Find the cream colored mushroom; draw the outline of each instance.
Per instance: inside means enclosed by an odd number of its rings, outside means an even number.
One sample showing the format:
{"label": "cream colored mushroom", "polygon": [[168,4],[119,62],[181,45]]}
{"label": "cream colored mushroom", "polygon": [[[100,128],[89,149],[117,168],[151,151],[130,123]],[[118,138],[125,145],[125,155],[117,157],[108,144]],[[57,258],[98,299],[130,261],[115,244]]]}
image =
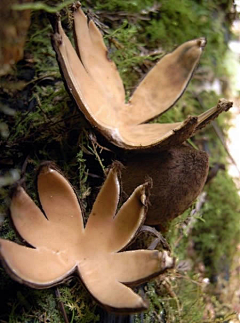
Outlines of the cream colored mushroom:
{"label": "cream colored mushroom", "polygon": [[39,209],[33,201],[21,186],[17,188],[11,202],[11,216],[16,229],[25,241],[33,247],[19,245],[11,241],[0,239],[0,254],[4,266],[12,278],[20,282],[35,288],[46,288],[61,283],[71,274],[75,272],[79,275],[83,283],[95,299],[104,306],[112,311],[129,312],[141,311],[147,308],[147,303],[128,286],[138,284],[158,275],[174,265],[174,261],[166,251],[160,252],[156,250],[135,250],[119,252],[133,239],[145,217],[146,205],[146,184],[138,186],[116,214],[120,190],[116,166],[111,169],[97,197],[85,228],[83,224],[82,214],[76,194],[69,183],[50,163],[40,168],[37,185],[40,202],[43,210]]}
{"label": "cream colored mushroom", "polygon": [[171,53],[164,56],[139,84],[128,103],[125,103],[125,93],[122,81],[115,65],[108,57],[107,50],[100,32],[92,20],[88,21],[79,4],[74,7],[74,27],[76,51],[64,31],[59,20],[53,39],[53,45],[56,52],[59,64],[69,90],[72,94],[78,106],[90,123],[112,143],[119,147],[127,149],[146,149],[153,148],[164,149],[172,145],[181,144],[197,130],[216,117],[220,113],[227,110],[231,107],[231,103],[223,100],[215,107],[197,117],[189,117],[183,122],[164,124],[145,124],[151,119],[162,114],[174,105],[183,93],[189,82],[198,63],[206,42],[204,38],[195,39],[184,43]]}

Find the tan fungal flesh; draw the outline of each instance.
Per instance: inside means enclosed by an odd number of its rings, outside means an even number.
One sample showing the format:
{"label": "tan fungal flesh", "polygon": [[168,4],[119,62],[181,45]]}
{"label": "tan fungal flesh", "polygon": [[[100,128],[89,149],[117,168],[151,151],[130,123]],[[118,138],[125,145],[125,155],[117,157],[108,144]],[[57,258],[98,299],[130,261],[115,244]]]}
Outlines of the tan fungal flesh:
{"label": "tan fungal flesh", "polygon": [[172,106],[183,93],[188,83],[199,60],[206,42],[204,38],[189,41],[183,44],[171,53],[164,56],[146,76],[136,89],[129,101],[129,108],[131,111],[131,123],[137,124],[145,122],[161,114]]}
{"label": "tan fungal flesh", "polygon": [[[63,30],[59,21],[58,28],[54,38],[54,48],[57,53],[59,63],[70,91],[79,107],[91,124],[95,127],[109,140],[114,144],[125,149],[142,149],[154,147],[158,148],[173,145],[180,144],[193,135],[196,130],[205,126],[206,123],[201,116],[194,124],[189,119],[175,124],[142,124],[166,111],[180,98],[187,86],[199,61],[201,54],[206,42],[204,38],[192,40],[181,45],[171,53],[164,56],[146,76],[136,89],[128,103],[125,103],[125,94],[122,82],[115,64],[107,57],[107,50],[100,32],[92,20],[88,21],[78,4],[74,10],[74,22],[75,40],[77,53]],[[208,111],[208,122],[214,119],[216,115],[213,108]],[[181,129],[181,138],[174,134]],[[226,106],[218,113],[227,110]]]}
{"label": "tan fungal flesh", "polygon": [[77,103],[89,121],[95,124],[99,124],[101,128],[111,128],[112,126],[111,122],[115,123],[114,122],[116,118],[114,111],[112,111],[110,102],[108,102],[107,98],[102,90],[98,85],[94,79],[87,73],[71,43],[66,35],[63,30],[59,22],[59,32],[61,36],[61,43],[59,46],[59,55],[61,55],[62,62],[63,66],[63,71],[68,81],[68,86],[70,91],[73,95]]}
{"label": "tan fungal flesh", "polygon": [[19,234],[31,245],[38,245],[45,244],[47,239],[49,239],[51,235],[51,230],[49,227],[50,223],[43,215],[41,210],[40,210],[29,196],[22,187],[18,187],[13,198],[12,198],[10,210],[11,210],[11,216],[15,227]]}
{"label": "tan fungal flesh", "polygon": [[76,45],[84,67],[89,75],[95,80],[97,84],[110,102],[114,111],[122,107],[125,101],[125,93],[122,81],[116,67],[115,63],[108,59],[107,49],[103,41],[102,35],[92,20],[88,24],[87,18],[81,10],[76,10],[74,16],[74,25],[76,41]]}
{"label": "tan fungal flesh", "polygon": [[72,272],[76,265],[75,260],[71,258],[69,254],[65,252],[57,251],[47,247],[40,247],[35,249],[19,245],[13,242],[1,239],[0,240],[1,256],[4,260],[11,276],[19,282],[23,282],[31,286],[38,288],[43,288],[49,285],[51,286],[61,281],[71,272]]}
{"label": "tan fungal flesh", "polygon": [[155,144],[159,144],[159,135],[161,135],[161,142],[170,137],[175,135],[175,131],[182,129],[186,133],[185,140],[189,138],[187,131],[184,130],[191,129],[190,132],[193,132],[197,121],[192,124],[192,120],[188,120],[188,122],[184,123],[160,124],[144,124],[136,126],[129,127],[125,127],[120,133],[122,139],[129,148],[134,145],[146,147],[150,147]]}
{"label": "tan fungal flesh", "polygon": [[[118,281],[125,283],[129,283],[139,281],[141,281],[142,277],[147,276],[151,276],[152,272],[152,268],[155,266],[155,271],[161,271],[161,262],[157,262],[156,260],[161,258],[162,254],[156,251],[154,253],[149,250],[145,250],[143,253],[143,250],[136,250],[132,251],[127,251],[113,254],[114,259],[113,264],[114,271],[118,271],[118,268],[124,265],[125,269],[121,271],[118,276]],[[128,271],[127,268],[132,268],[131,272]]]}
{"label": "tan fungal flesh", "polygon": [[0,254],[5,268],[14,279],[36,288],[50,287],[61,282],[76,269],[85,285],[95,299],[105,306],[115,311],[136,311],[146,309],[146,304],[142,298],[122,283],[130,284],[139,283],[152,277],[173,266],[172,257],[170,263],[166,263],[167,255],[156,251],[137,250],[117,253],[132,240],[145,217],[145,186],[140,184],[116,214],[119,197],[119,185],[116,168],[111,169],[106,180],[101,189],[92,209],[86,228],[84,230],[81,211],[77,198],[69,182],[55,169],[50,165],[41,166],[38,176],[38,192],[41,205],[46,215],[38,208],[21,186],[17,188],[12,199],[11,208],[11,214],[15,227],[19,233],[32,247],[22,246],[10,241],[0,239]]}
{"label": "tan fungal flesh", "polygon": [[[100,237],[104,236],[105,240],[101,242],[106,250],[113,252],[120,250],[132,240],[137,230],[145,218],[145,207],[144,203],[145,197],[143,185],[139,186],[133,193],[119,211],[115,217],[111,216],[115,214],[118,202],[119,192],[119,184],[116,172],[112,171],[109,175],[104,186],[102,188],[95,202],[87,223],[85,232],[87,236],[95,236],[96,240],[98,236],[100,240],[104,240]],[[109,204],[109,200],[113,202]],[[100,248],[104,247],[102,244]]]}
{"label": "tan fungal flesh", "polygon": [[[132,291],[132,289],[126,286],[121,283],[114,277],[105,273],[109,273],[109,267],[104,266],[102,267],[97,263],[95,263],[90,275],[85,275],[85,272],[81,271],[83,272],[82,278],[86,286],[92,295],[94,295],[97,299],[101,299],[101,303],[107,307],[107,308],[114,309],[118,311],[121,309],[125,312],[131,311],[135,308],[135,311],[139,311],[147,309],[147,305],[141,297],[137,294]],[[82,267],[78,266],[80,272]],[[116,303],[118,305],[116,308]]]}

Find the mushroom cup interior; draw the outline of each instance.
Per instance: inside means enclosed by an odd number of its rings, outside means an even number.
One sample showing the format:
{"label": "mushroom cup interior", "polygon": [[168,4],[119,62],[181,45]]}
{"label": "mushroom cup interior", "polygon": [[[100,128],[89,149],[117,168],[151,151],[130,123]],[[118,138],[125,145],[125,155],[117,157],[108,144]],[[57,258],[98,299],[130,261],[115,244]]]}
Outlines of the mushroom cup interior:
{"label": "mushroom cup interior", "polygon": [[11,215],[15,228],[23,239],[27,242],[28,246],[20,245],[11,241],[0,239],[0,253],[3,264],[10,276],[19,282],[24,283],[35,288],[46,288],[61,283],[74,272],[79,275],[84,285],[95,299],[108,309],[118,312],[134,312],[143,310],[147,308],[146,302],[128,286],[139,284],[158,275],[173,266],[173,260],[166,251],[160,252],[156,250],[140,250],[122,251],[134,238],[145,218],[147,198],[146,194],[147,184],[139,185],[117,212],[120,190],[118,178],[118,170],[116,166],[111,169],[95,201],[86,226],[83,225],[82,213],[77,196],[70,184],[63,175],[50,164],[41,167],[38,173],[37,188],[41,208],[39,208],[21,186],[17,187],[11,201]]}
{"label": "mushroom cup interior", "polygon": [[[112,143],[116,146],[130,150],[137,149],[158,149],[169,144],[173,145],[180,144],[193,135],[196,130],[212,120],[220,113],[229,109],[229,104],[219,104],[196,118],[188,118],[182,122],[166,124],[147,124],[148,121],[162,114],[174,105],[184,92],[197,66],[206,42],[205,38],[200,38],[188,41],[176,48],[173,52],[166,55],[156,64],[139,84],[126,104],[125,99],[125,93],[123,84],[114,62],[109,59],[106,47],[101,33],[93,21],[88,19],[81,9],[80,4],[75,4],[73,8],[74,21],[75,49],[63,29],[59,19],[53,39],[53,45],[56,52],[59,65],[69,90],[73,96],[78,106],[90,123]],[[181,130],[181,139],[175,134]]]}

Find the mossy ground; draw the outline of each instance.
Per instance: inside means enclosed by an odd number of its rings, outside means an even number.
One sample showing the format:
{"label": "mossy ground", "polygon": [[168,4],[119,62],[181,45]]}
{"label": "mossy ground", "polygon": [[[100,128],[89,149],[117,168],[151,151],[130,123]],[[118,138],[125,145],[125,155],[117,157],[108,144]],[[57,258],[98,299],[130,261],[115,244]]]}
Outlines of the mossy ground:
{"label": "mossy ground", "polygon": [[[33,180],[34,170],[42,161],[52,160],[60,167],[74,186],[88,214],[95,195],[104,178],[104,169],[114,160],[115,155],[98,147],[90,135],[92,130],[80,113],[65,89],[51,44],[51,27],[45,10],[32,11],[32,20],[27,39],[24,59],[14,66],[10,74],[2,77],[0,86],[1,118],[0,124],[1,136],[1,163],[0,177],[9,180],[0,187],[1,198],[0,213],[6,216],[8,212],[10,185],[15,179],[10,170],[17,170],[18,176],[25,176],[27,189],[35,200]],[[215,105],[218,98],[214,92],[199,91],[200,85],[205,81],[217,77],[222,79],[226,77],[223,61],[230,35],[230,26],[232,17],[231,2],[222,0],[217,1],[169,0],[156,1],[150,0],[121,1],[117,0],[93,1],[82,1],[83,9],[88,8],[98,16],[105,32],[105,40],[112,58],[116,63],[123,79],[128,97],[144,74],[152,67],[157,59],[184,41],[202,36],[207,37],[208,44],[195,77],[187,91],[176,106],[154,122],[170,122],[183,120],[188,114],[197,114]],[[167,239],[171,245],[173,254],[178,258],[178,266],[176,270],[145,286],[146,293],[150,301],[149,311],[141,315],[133,315],[134,322],[180,322],[184,323],[217,322],[229,322],[234,316],[230,307],[225,305],[216,290],[219,277],[231,271],[231,263],[239,234],[238,223],[240,204],[234,184],[225,171],[220,171],[216,178],[205,187],[206,201],[200,211],[193,216],[189,216],[192,209],[187,211],[173,223],[167,235]],[[64,322],[60,306],[63,305],[70,322],[94,322],[101,321],[99,308],[74,277],[67,284],[47,290],[39,291],[33,290],[12,281],[1,268],[0,275],[0,293],[5,297],[0,304],[0,322]],[[226,153],[211,125],[190,140],[199,149],[205,148],[209,153],[211,165],[217,162],[226,163]],[[10,224],[7,215],[1,228],[1,237],[13,240],[18,239]],[[70,33],[71,13],[66,6],[62,11],[64,26]],[[225,114],[218,119],[218,124],[224,131],[228,128],[229,121]],[[203,278],[210,278],[210,284],[206,285]],[[214,314],[210,315],[207,307],[213,309]],[[54,1],[48,2],[43,5],[54,5]]]}

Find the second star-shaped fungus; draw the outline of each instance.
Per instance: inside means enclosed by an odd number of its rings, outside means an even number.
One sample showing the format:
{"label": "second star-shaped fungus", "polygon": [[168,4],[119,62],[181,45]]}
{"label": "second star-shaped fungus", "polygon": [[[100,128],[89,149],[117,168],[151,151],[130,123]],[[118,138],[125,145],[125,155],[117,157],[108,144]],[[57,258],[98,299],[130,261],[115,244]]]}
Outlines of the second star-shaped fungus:
{"label": "second star-shaped fungus", "polygon": [[11,202],[11,216],[16,229],[23,239],[32,247],[24,246],[8,240],[0,239],[0,254],[4,266],[12,278],[35,288],[48,288],[61,282],[76,270],[85,286],[96,300],[107,308],[116,311],[130,312],[143,310],[147,308],[147,303],[127,285],[139,284],[155,276],[173,266],[173,260],[166,251],[160,252],[156,250],[137,250],[117,252],[122,249],[132,240],[144,219],[146,206],[145,184],[138,186],[116,214],[119,197],[119,185],[116,166],[111,169],[97,197],[85,228],[83,224],[82,214],[76,194],[67,180],[50,164],[46,164],[39,169],[37,185],[39,198],[43,211],[38,207],[21,186],[17,187]]}
{"label": "second star-shaped fungus", "polygon": [[204,38],[195,39],[184,43],[171,53],[164,56],[146,76],[135,90],[128,103],[125,103],[125,93],[122,81],[115,65],[108,57],[107,49],[100,32],[92,20],[88,20],[78,4],[73,7],[76,52],[64,31],[59,19],[53,39],[53,45],[56,52],[59,64],[68,88],[75,100],[78,106],[90,123],[112,143],[117,146],[126,149],[147,149],[157,147],[164,150],[170,145],[180,144],[190,137],[197,130],[203,127],[220,113],[228,110],[231,106],[230,102],[222,101],[215,107],[196,117],[189,117],[183,122],[163,124],[146,124],[149,120],[162,114],[174,105],[183,93],[189,82],[198,63],[206,42]]}

